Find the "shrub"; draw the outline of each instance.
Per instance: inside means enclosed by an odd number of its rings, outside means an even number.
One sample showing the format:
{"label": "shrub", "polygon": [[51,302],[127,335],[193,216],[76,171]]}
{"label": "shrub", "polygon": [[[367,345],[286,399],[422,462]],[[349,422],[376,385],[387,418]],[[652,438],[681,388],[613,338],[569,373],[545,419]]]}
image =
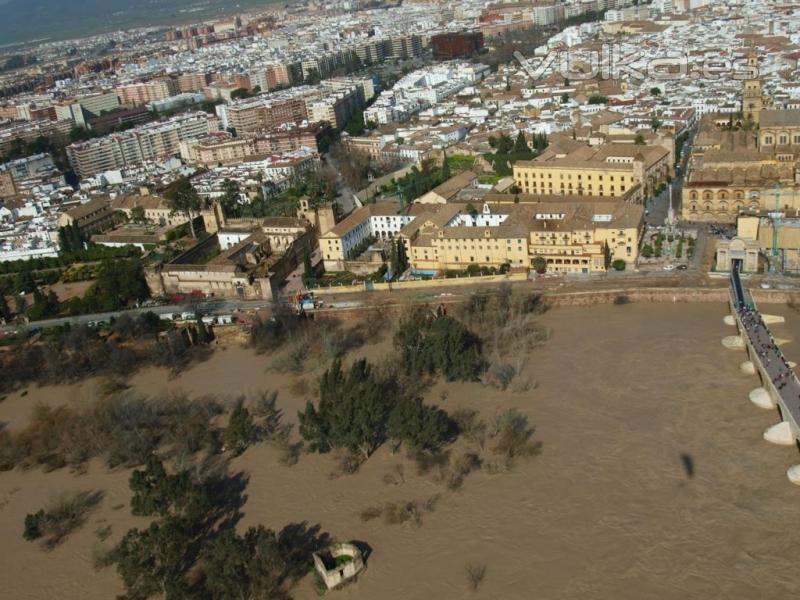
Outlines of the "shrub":
{"label": "shrub", "polygon": [[301,327],[302,323],[287,303],[279,302],[274,302],[272,306],[272,317],[264,319],[257,318],[251,327],[250,338],[250,344],[260,352],[270,352],[280,347],[289,336]]}
{"label": "shrub", "polygon": [[211,420],[223,410],[211,399],[194,399],[190,402],[185,396],[170,396],[148,399],[123,393],[113,399],[103,398],[80,412],[64,406],[53,408],[42,405],[35,405],[29,425],[15,435],[0,431],[0,468],[7,470],[19,465],[25,468],[43,466],[47,469],[57,469],[65,466],[78,467],[93,457],[104,456],[109,467],[140,465],[160,447],[169,445],[175,452],[192,454],[202,449],[216,451],[219,445],[219,430],[211,425]]}
{"label": "shrub", "polygon": [[471,591],[476,592],[483,580],[486,573],[486,566],[482,564],[469,564],[466,569],[468,585]]}
{"label": "shrub", "polygon": [[359,514],[360,520],[363,522],[367,522],[376,518],[380,517],[383,513],[383,506],[375,506],[373,507],[369,507],[363,510]]}
{"label": "shrub", "polygon": [[448,489],[453,490],[459,489],[462,485],[465,478],[472,472],[480,468],[482,464],[480,457],[474,453],[468,452],[463,454],[455,460],[452,466],[450,475],[447,482]]}
{"label": "shrub", "polygon": [[248,409],[244,407],[244,398],[239,398],[236,403],[230,417],[224,436],[226,447],[231,451],[234,456],[239,456],[246,450],[248,446],[256,441],[259,436],[259,432]]}
{"label": "shrub", "polygon": [[409,522],[416,526],[422,525],[422,518],[423,512],[418,501],[404,501],[397,503],[388,503],[384,510],[384,516],[386,524],[392,525],[397,524],[401,524]]}
{"label": "shrub", "polygon": [[508,463],[521,456],[531,456],[539,452],[540,444],[531,441],[534,432],[534,428],[530,426],[527,416],[515,409],[509,409],[502,413],[494,420],[492,437],[494,442],[492,449],[494,453],[503,456]]}
{"label": "shrub", "polygon": [[435,468],[443,471],[449,464],[450,460],[450,456],[449,452],[435,451],[418,450],[411,454],[416,464],[418,475],[425,475]]}
{"label": "shrub", "polygon": [[512,365],[505,363],[493,363],[484,376],[484,383],[502,390],[506,390],[512,381],[516,374],[516,370]]}
{"label": "shrub", "polygon": [[320,333],[320,341],[325,357],[329,360],[341,359],[349,352],[362,346],[367,338],[363,327],[357,327],[345,329],[334,327],[328,328],[323,328]]}
{"label": "shrub", "polygon": [[133,493],[131,499],[131,513],[140,516],[158,516],[176,515],[195,521],[203,518],[209,511],[213,504],[207,484],[194,480],[188,471],[184,470],[168,475],[160,460],[152,456],[148,460],[144,470],[134,470],[129,480],[129,487]]}
{"label": "shrub", "polygon": [[486,422],[480,419],[477,411],[466,409],[459,409],[452,414],[452,419],[455,424],[460,435],[463,435],[466,439],[475,444],[482,449],[486,439],[488,429]]}
{"label": "shrub", "polygon": [[623,259],[618,259],[613,261],[611,265],[614,270],[619,271],[624,271],[626,267],[626,263]]}
{"label": "shrub", "polygon": [[537,273],[542,274],[546,272],[547,264],[545,258],[541,256],[537,256],[533,258],[532,267]]}
{"label": "shrub", "polygon": [[343,451],[338,453],[337,460],[337,467],[340,474],[351,475],[357,472],[360,468],[364,461],[364,457],[354,452],[348,451]]}
{"label": "shrub", "polygon": [[51,549],[57,546],[73,532],[84,524],[90,512],[103,500],[103,492],[81,492],[79,493],[65,493],[52,500],[45,508],[25,516],[23,537],[29,541],[41,539],[44,548]]}
{"label": "shrub", "polygon": [[308,346],[304,343],[300,343],[285,354],[274,359],[271,364],[272,369],[280,373],[286,373],[299,374],[303,373],[305,361],[308,353]]}
{"label": "shrub", "polygon": [[41,537],[42,535],[42,524],[45,519],[45,513],[43,509],[40,509],[37,513],[25,515],[23,538],[28,541],[32,541]]}

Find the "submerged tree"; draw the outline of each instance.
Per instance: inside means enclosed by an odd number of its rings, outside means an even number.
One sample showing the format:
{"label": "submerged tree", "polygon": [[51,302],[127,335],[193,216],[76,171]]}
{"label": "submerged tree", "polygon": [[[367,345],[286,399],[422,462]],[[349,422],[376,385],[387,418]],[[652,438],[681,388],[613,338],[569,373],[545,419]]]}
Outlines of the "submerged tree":
{"label": "submerged tree", "polygon": [[260,526],[249,528],[243,536],[238,536],[233,529],[226,529],[203,550],[203,555],[206,576],[205,585],[212,598],[220,600],[236,600],[281,597],[281,585],[288,568],[284,553],[276,535],[272,530]]}
{"label": "submerged tree", "polygon": [[317,407],[308,401],[305,411],[298,412],[300,423],[299,431],[302,437],[309,442],[312,450],[326,452],[334,448],[345,448],[367,458],[385,441],[387,419],[397,394],[396,385],[391,381],[382,381],[372,370],[366,360],[358,360],[346,371],[342,369],[341,361],[337,359],[320,379],[319,386],[320,399]]}
{"label": "submerged tree", "polygon": [[459,321],[446,315],[438,316],[433,314],[428,307],[416,306],[403,318],[394,339],[394,345],[400,351],[402,363],[408,373],[427,374],[441,373],[449,380],[475,380],[485,367],[481,352],[481,340]]}

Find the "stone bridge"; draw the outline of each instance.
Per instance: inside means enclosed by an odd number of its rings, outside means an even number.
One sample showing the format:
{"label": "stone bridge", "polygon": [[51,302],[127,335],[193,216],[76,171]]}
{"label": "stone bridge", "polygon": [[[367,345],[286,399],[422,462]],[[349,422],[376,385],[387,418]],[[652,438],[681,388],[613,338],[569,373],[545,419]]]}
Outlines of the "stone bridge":
{"label": "stone bridge", "polygon": [[[772,335],[767,325],[771,318],[767,316],[762,316],[749,292],[743,286],[740,278],[741,260],[733,260],[731,268],[729,298],[732,317],[726,317],[727,323],[736,325],[740,335],[727,338],[722,342],[729,347],[744,347],[750,360],[742,364],[742,371],[759,375],[762,385],[750,392],[750,399],[756,406],[766,409],[777,409],[781,421],[764,432],[763,436],[765,440],[776,444],[800,447],[800,382],[792,369],[795,365],[786,359]],[[800,485],[800,464],[791,466],[786,474],[791,482]]]}

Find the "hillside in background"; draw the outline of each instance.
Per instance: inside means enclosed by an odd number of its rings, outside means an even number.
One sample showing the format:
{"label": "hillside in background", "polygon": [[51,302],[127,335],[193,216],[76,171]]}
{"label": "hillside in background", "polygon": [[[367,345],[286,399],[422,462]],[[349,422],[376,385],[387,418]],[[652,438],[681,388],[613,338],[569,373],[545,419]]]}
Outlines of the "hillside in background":
{"label": "hillside in background", "polygon": [[0,0],[0,46],[45,39],[58,40],[91,35],[130,27],[153,26],[197,21],[210,17],[228,14],[270,4],[269,0],[32,0]]}

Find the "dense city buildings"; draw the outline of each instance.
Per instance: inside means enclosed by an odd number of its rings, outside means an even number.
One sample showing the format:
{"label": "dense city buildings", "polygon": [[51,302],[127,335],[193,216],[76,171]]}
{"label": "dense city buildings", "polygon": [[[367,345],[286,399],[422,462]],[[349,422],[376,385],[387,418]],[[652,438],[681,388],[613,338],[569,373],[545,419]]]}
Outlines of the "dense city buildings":
{"label": "dense city buildings", "polygon": [[[686,220],[734,220],[739,211],[794,206],[793,154],[797,125],[792,111],[800,105],[800,92],[787,76],[797,66],[789,12],[780,22],[754,3],[734,3],[742,15],[730,19],[720,6],[666,2],[637,5],[627,0],[586,0],[565,2],[469,2],[457,8],[413,3],[386,11],[330,5],[317,18],[297,6],[157,31],[94,37],[76,46],[77,58],[63,62],[67,47],[57,43],[43,49],[37,68],[48,73],[37,78],[25,59],[0,108],[0,152],[16,159],[65,146],[52,169],[22,178],[2,168],[2,196],[36,214],[62,213],[73,200],[65,180],[79,179],[78,204],[99,193],[129,195],[143,185],[157,190],[186,173],[206,200],[220,195],[225,178],[236,181],[250,200],[275,197],[288,189],[298,174],[341,168],[326,156],[333,146],[369,162],[367,182],[390,171],[451,159],[464,163],[460,177],[473,190],[482,186],[532,202],[535,197],[548,202],[611,201],[647,207],[674,177],[684,178],[678,212]],[[674,48],[703,48],[687,54],[687,71],[702,71],[703,61],[730,58],[744,75],[731,78],[661,78],[646,65]],[[638,72],[609,77],[591,70],[579,76],[560,73],[561,63],[544,60],[552,50],[568,50],[574,59],[588,66],[602,45],[613,45],[623,55],[638,53],[631,66]],[[510,55],[497,64],[498,40],[532,27],[538,36],[521,61]],[[404,203],[449,203],[465,186],[445,183]],[[107,43],[106,57],[91,57],[86,50]],[[366,200],[389,193],[384,189],[357,195]]]}
{"label": "dense city buildings", "polygon": [[[0,521],[0,575],[7,598],[144,598],[279,598],[323,596],[384,599],[545,598],[797,598],[800,584],[795,557],[797,496],[780,487],[780,470],[800,486],[800,380],[796,375],[800,277],[800,4],[787,0],[301,0],[172,0],[83,2],[0,0]],[[759,454],[753,439],[762,438],[792,452]],[[741,398],[766,411],[755,417]]]}
{"label": "dense city buildings", "polygon": [[181,141],[206,136],[214,130],[217,121],[205,113],[190,113],[174,117],[167,121],[143,125],[130,130],[87,141],[71,144],[67,149],[67,155],[71,165],[79,177],[86,177],[100,172],[178,154]]}

